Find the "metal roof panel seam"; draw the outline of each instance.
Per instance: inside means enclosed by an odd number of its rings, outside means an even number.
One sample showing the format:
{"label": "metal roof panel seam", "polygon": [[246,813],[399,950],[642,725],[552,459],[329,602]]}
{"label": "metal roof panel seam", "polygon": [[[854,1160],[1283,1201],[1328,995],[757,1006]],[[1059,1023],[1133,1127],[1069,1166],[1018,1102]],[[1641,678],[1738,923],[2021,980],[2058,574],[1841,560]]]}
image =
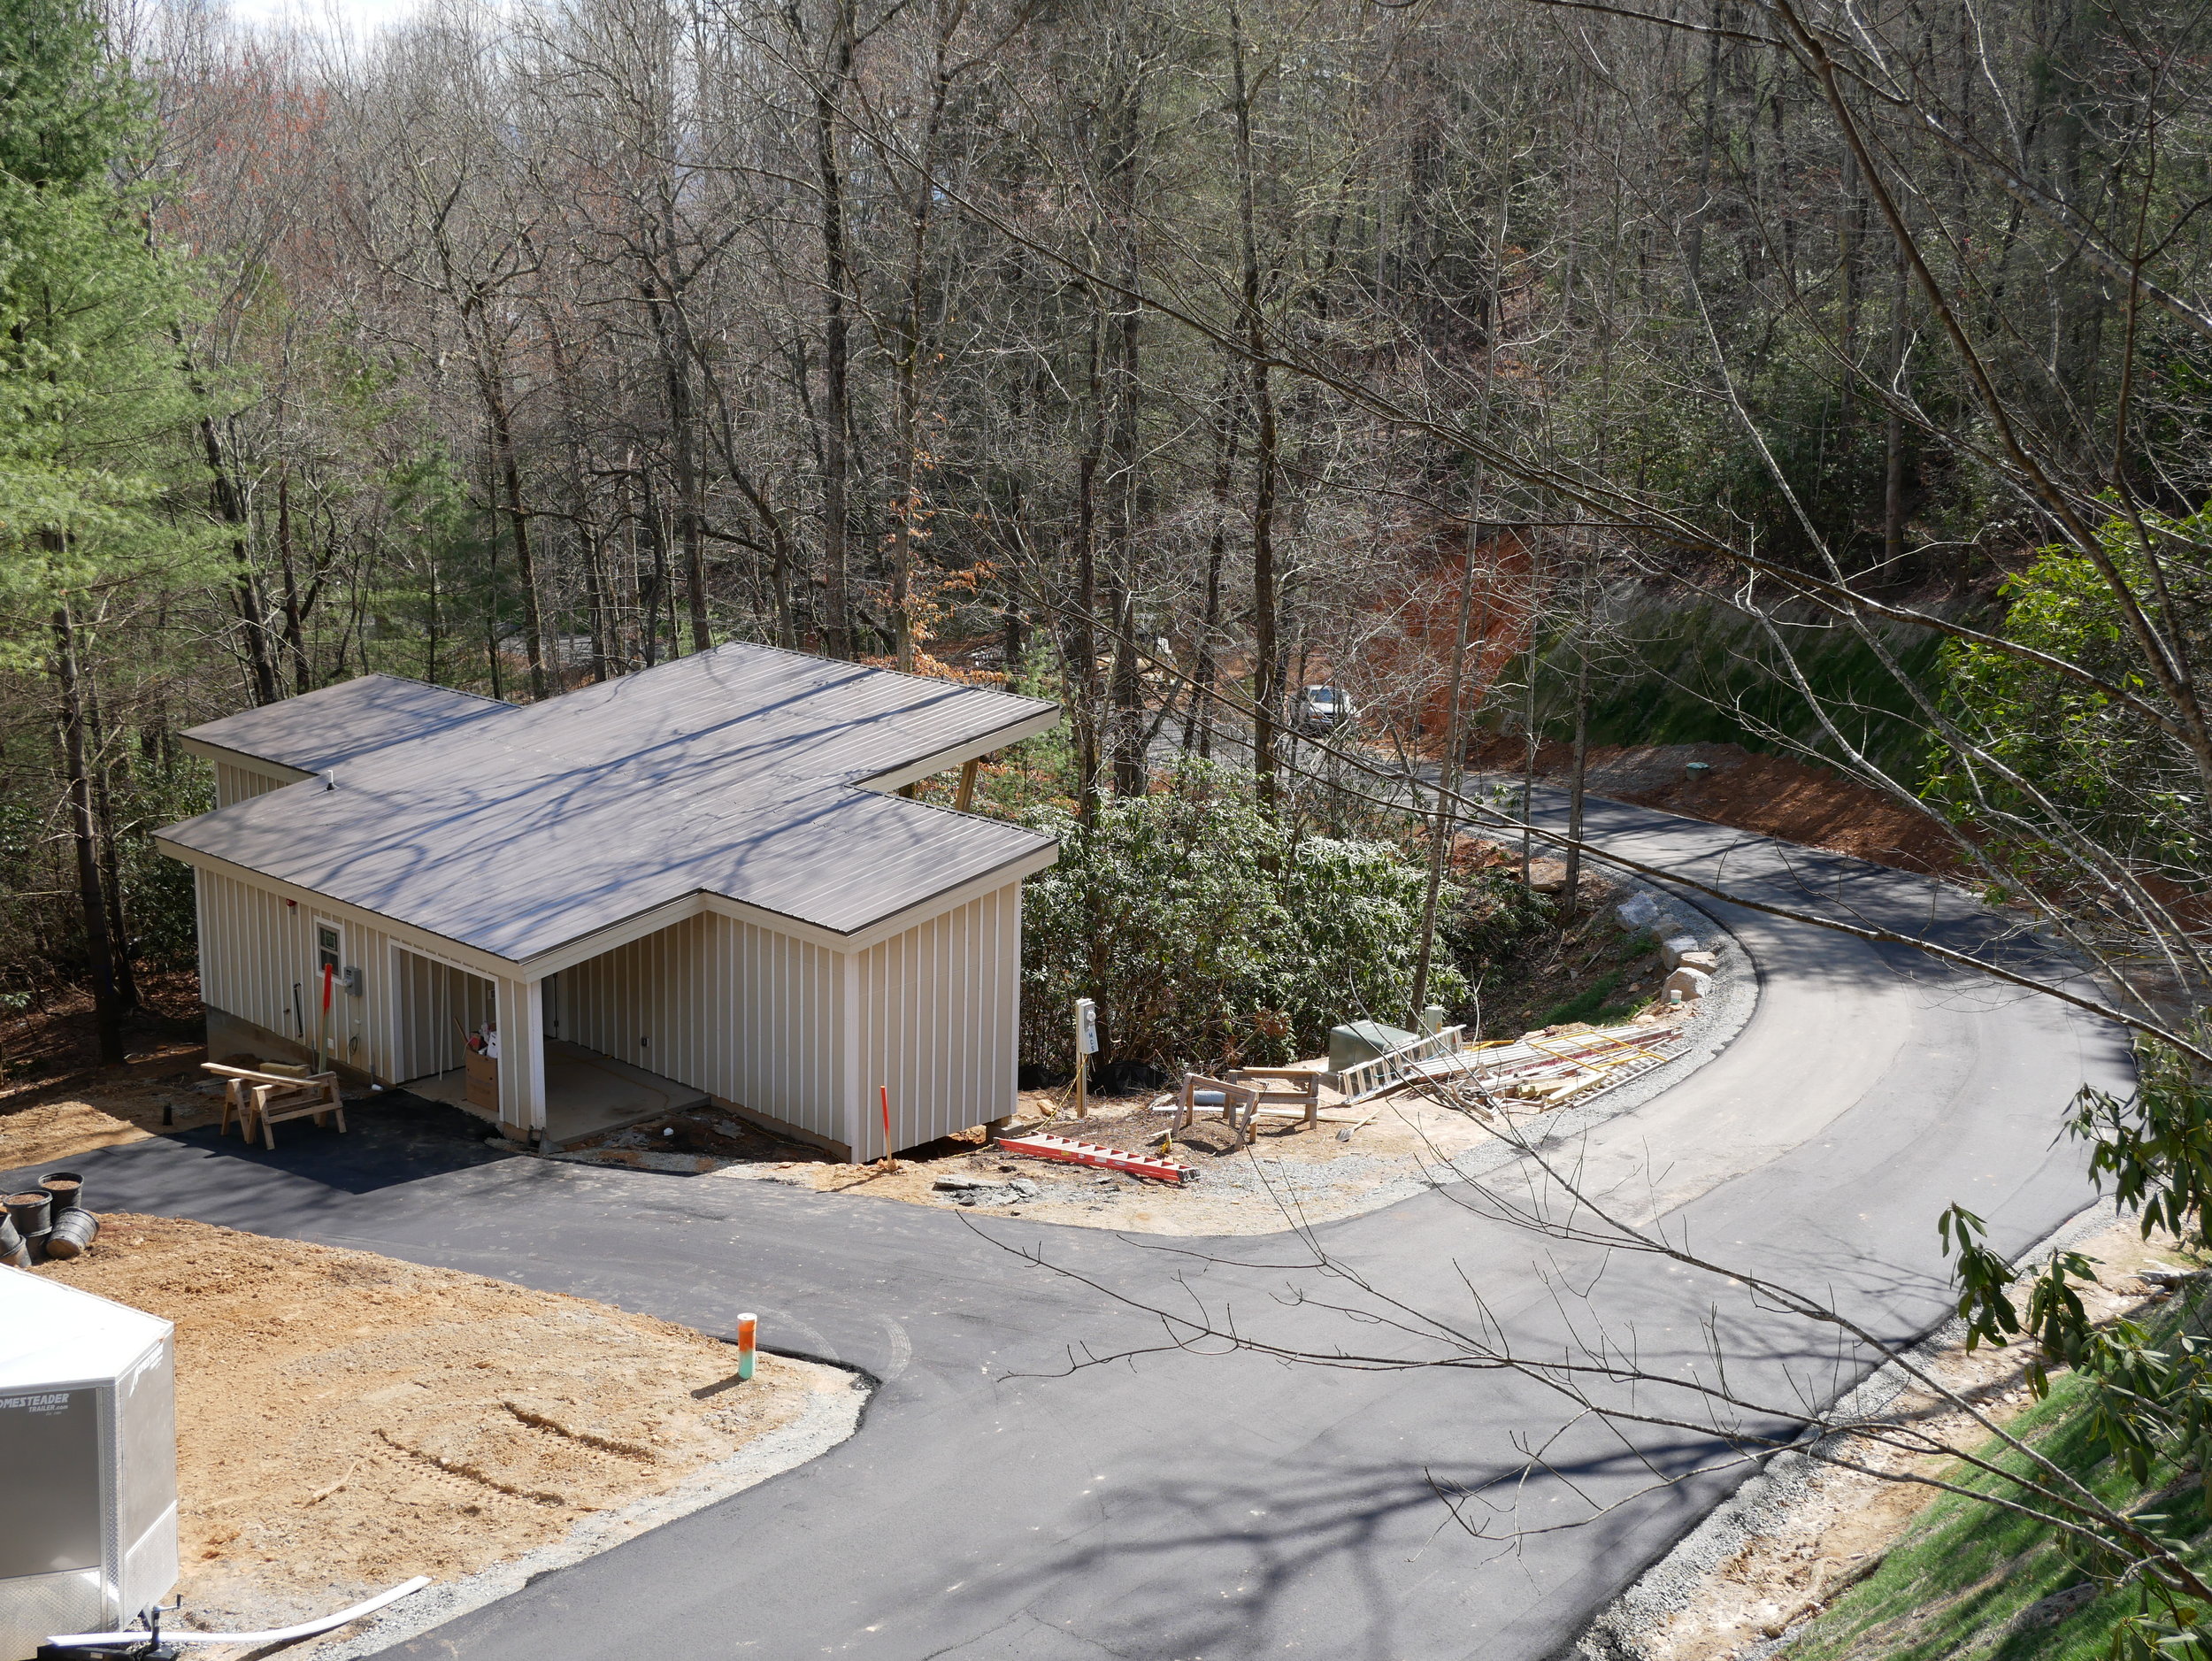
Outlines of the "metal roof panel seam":
{"label": "metal roof panel seam", "polygon": [[495,721],[467,720],[365,753],[337,770],[338,788],[306,780],[168,828],[162,841],[520,962],[688,894],[706,892],[846,934],[1050,847],[1050,837],[1011,824],[937,809],[860,788],[856,782],[1036,722],[1055,711],[1041,700],[735,643],[518,710]]}

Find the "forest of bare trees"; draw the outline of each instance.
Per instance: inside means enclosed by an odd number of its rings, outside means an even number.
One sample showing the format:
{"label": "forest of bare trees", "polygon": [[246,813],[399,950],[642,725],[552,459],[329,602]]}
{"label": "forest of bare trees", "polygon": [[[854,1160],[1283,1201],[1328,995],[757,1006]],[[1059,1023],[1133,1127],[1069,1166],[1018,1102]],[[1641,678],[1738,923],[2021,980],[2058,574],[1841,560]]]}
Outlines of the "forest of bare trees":
{"label": "forest of bare trees", "polygon": [[[1975,857],[2056,861],[2094,918],[2190,971],[2194,951],[2151,874],[2189,866],[2212,757],[2192,666],[2206,465],[2205,91],[2194,18],[2039,0],[1801,8],[1785,0],[1670,0],[1657,9],[1531,0],[578,0],[495,11],[442,4],[369,39],[246,31],[206,9],[144,7],[104,17],[90,104],[119,110],[100,189],[150,273],[112,327],[150,342],[41,457],[128,522],[12,513],[2,820],[9,873],[3,992],[19,1005],[88,984],[126,1009],[138,973],[189,966],[190,891],[142,834],[201,804],[171,734],[199,719],[376,669],[527,701],[739,637],[937,673],[1000,675],[1066,700],[1075,808],[1144,790],[1164,745],[1205,753],[1228,731],[1271,801],[1317,788],[1282,730],[1294,688],[1331,678],[1359,700],[1371,746],[1434,757],[1454,730],[1518,721],[1538,645],[1595,636],[1606,592],[1629,581],[1717,599],[1760,621],[1830,760],[1977,832]],[[2128,717],[2155,709],[2124,781],[2150,817],[2023,786],[2006,734],[1916,681],[1881,709],[1793,674],[1792,634],[1809,616],[1825,628],[1925,627]],[[2116,619],[2108,651],[1974,634],[1926,599],[1993,590],[2044,546],[2082,564]],[[1898,711],[1948,747],[1922,776],[1893,765]],[[75,17],[73,6],[19,0],[25,19]]]}
{"label": "forest of bare trees", "polygon": [[[742,639],[1059,699],[1066,721],[986,786],[978,810],[1048,815],[1064,856],[1025,915],[1072,942],[1031,1011],[1064,1043],[1068,1001],[1166,981],[1138,844],[1266,919],[1265,975],[1217,963],[1201,1026],[1164,995],[1124,1059],[1182,1065],[1204,1045],[1310,1043],[1348,1009],[1397,1019],[1475,979],[1434,943],[1452,837],[1467,824],[1566,855],[1558,910],[1571,923],[1585,858],[1730,899],[1723,877],[1638,865],[1578,833],[1593,715],[1702,699],[1709,732],[1814,758],[1930,833],[1992,916],[2084,969],[2080,979],[1767,898],[1738,903],[1972,968],[2131,1028],[2140,1088],[2078,1098],[2070,1124],[2127,1211],[2206,1254],[2212,1187],[2212,39],[2194,8],[2039,0],[518,0],[496,9],[438,0],[375,35],[245,28],[190,0],[0,0],[0,1034],[84,1016],[100,1060],[196,1011],[192,883],[147,833],[209,806],[208,783],[175,734],[204,719],[378,670],[526,703]],[[2111,1447],[2212,1469],[2212,1348],[2089,1322],[2075,1252],[2037,1272],[1988,1248],[1981,1219],[1955,1204],[1941,1223],[1971,1330],[2093,1375]],[[2068,1477],[2036,1490],[2102,1580],[2146,1588],[2130,1654],[2200,1655],[2212,1587],[2198,1561]],[[1578,1248],[1663,1255],[1819,1325],[1830,1305],[1597,1215],[1568,1229],[1508,1207],[1508,1222]],[[1462,764],[1479,738],[1533,753],[1546,737],[1572,749],[1571,806],[1545,827]],[[1393,909],[1396,959],[1329,935],[1351,895]],[[1692,685],[1635,635],[1672,614],[1716,662]],[[1348,690],[1360,719],[1324,743],[1295,719],[1302,688]],[[1525,853],[1489,873],[1530,929],[1554,924]],[[1419,1364],[1533,1368],[1509,1343]]]}

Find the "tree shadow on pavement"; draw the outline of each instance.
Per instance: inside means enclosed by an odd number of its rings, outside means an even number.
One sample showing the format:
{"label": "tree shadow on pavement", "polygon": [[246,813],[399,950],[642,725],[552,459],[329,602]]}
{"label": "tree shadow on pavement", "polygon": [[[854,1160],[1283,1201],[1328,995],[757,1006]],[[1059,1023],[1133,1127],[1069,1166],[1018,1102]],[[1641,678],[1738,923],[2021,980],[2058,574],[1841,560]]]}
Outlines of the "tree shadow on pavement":
{"label": "tree shadow on pavement", "polygon": [[302,1180],[328,1189],[360,1195],[518,1156],[486,1144],[490,1127],[457,1109],[396,1090],[346,1104],[346,1132],[303,1118],[275,1126],[276,1148],[241,1141],[235,1125],[227,1134],[211,1125],[105,1149],[2,1176],[0,1180],[19,1187],[19,1178],[35,1180],[39,1170],[63,1165],[86,1173],[88,1203],[94,1211],[164,1209],[160,1195],[180,1169],[161,1151],[189,1149],[208,1157],[193,1161],[189,1188],[196,1198],[231,1184],[253,1186],[257,1171]]}

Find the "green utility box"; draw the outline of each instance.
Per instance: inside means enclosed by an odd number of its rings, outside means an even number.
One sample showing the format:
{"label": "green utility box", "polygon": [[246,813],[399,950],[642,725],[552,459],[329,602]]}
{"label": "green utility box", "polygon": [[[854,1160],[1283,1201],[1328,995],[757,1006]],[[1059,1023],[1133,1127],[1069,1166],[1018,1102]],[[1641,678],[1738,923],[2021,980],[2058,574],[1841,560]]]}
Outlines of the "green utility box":
{"label": "green utility box", "polygon": [[1329,1037],[1329,1072],[1338,1073],[1362,1062],[1371,1060],[1415,1042],[1419,1034],[1367,1019],[1332,1027]]}

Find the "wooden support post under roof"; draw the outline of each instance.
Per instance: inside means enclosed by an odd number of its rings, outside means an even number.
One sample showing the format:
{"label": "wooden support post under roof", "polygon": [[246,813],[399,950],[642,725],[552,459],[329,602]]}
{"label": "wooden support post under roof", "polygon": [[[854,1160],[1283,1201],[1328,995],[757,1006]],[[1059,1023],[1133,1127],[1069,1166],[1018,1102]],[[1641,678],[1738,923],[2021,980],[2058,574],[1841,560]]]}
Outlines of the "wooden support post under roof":
{"label": "wooden support post under roof", "polygon": [[963,765],[955,805],[956,811],[965,811],[970,810],[980,758],[972,758]]}

